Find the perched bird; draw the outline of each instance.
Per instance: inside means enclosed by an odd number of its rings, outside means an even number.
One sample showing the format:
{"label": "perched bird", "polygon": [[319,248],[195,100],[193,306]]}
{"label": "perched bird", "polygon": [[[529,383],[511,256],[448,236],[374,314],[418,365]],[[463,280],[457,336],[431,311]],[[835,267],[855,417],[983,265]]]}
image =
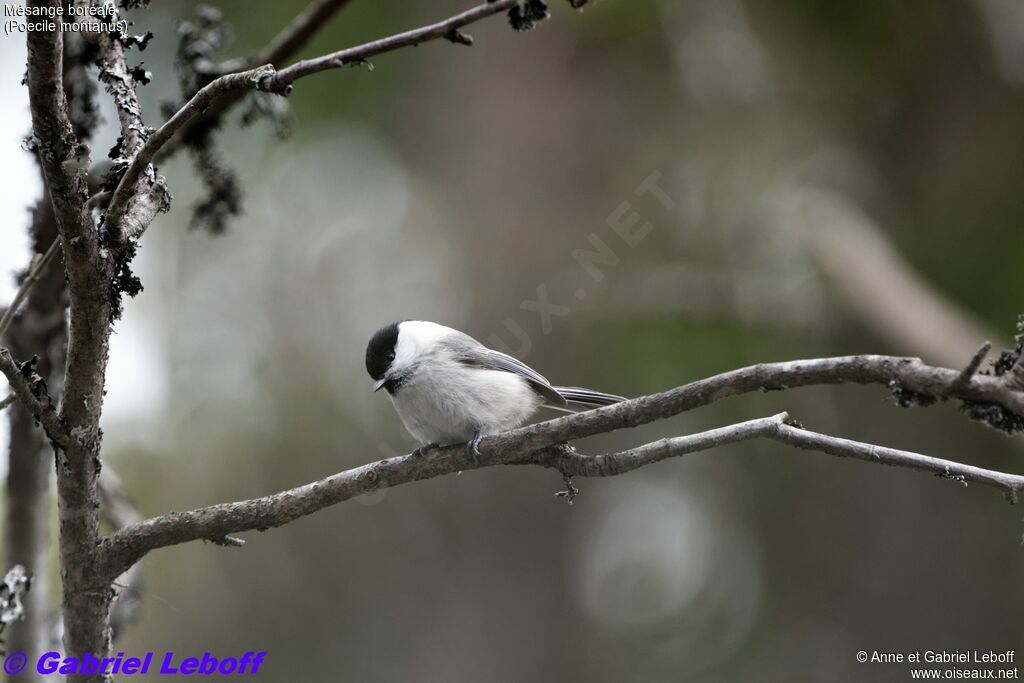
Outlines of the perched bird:
{"label": "perched bird", "polygon": [[572,387],[557,387],[524,363],[506,354],[490,349],[468,335],[451,328],[429,321],[407,320],[390,324],[377,331],[368,342],[365,361],[368,373],[375,380],[374,391],[386,389],[406,429],[422,445],[414,452],[418,454],[440,445],[467,443],[474,458],[479,456],[478,444],[481,438],[514,428],[524,423],[541,406],[571,412],[622,402],[623,397]]}

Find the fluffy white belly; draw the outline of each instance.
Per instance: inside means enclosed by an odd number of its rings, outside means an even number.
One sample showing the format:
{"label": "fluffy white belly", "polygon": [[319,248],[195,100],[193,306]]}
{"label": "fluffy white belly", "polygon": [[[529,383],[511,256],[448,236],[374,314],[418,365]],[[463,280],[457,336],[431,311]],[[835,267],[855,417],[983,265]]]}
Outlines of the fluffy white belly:
{"label": "fluffy white belly", "polygon": [[391,397],[397,412],[409,433],[423,444],[436,443],[443,445],[466,442],[479,430],[483,435],[494,434],[519,426],[531,416],[542,401],[523,378],[511,373],[470,367],[455,362],[441,363],[434,361],[425,368],[422,364],[412,375]]}

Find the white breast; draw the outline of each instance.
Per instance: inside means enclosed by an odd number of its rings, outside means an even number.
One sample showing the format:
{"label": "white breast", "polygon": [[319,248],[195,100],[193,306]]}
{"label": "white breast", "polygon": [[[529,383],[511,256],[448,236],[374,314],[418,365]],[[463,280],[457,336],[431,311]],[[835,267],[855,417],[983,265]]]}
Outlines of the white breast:
{"label": "white breast", "polygon": [[523,378],[508,372],[475,368],[450,360],[441,360],[436,358],[420,359],[416,369],[391,398],[400,417],[409,433],[423,444],[436,443],[443,445],[466,442],[479,430],[483,435],[494,434],[519,426],[530,417],[542,401]]}

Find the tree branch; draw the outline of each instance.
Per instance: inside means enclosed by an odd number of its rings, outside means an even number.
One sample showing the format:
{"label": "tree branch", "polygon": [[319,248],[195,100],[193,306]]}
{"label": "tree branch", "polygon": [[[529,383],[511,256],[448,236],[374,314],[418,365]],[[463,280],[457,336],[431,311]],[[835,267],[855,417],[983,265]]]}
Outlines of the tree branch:
{"label": "tree branch", "polygon": [[63,449],[70,443],[70,436],[59,416],[52,399],[47,392],[45,382],[34,371],[31,365],[16,363],[7,348],[0,348],[0,370],[7,378],[17,398],[40,422],[52,441]]}
{"label": "tree branch", "polygon": [[[214,101],[228,93],[256,86],[259,80],[273,72],[271,67],[265,66],[221,77],[213,81],[204,87],[147,139],[134,158],[119,182],[110,202],[106,220],[112,225],[120,224],[136,192],[136,185],[162,146],[192,118],[209,107]],[[126,230],[126,237],[138,237],[149,224],[142,224]]]}
{"label": "tree branch", "polygon": [[827,454],[932,473],[939,477],[959,482],[963,484],[976,483],[1002,490],[1011,503],[1016,503],[1020,492],[1024,489],[1024,476],[999,472],[907,451],[869,444],[821,434],[788,424],[782,424],[771,438],[802,449],[818,451]]}
{"label": "tree branch", "polygon": [[[119,224],[133,196],[133,189],[159,151],[194,118],[228,96],[251,89],[288,95],[295,80],[319,72],[360,63],[373,56],[449,36],[460,28],[511,8],[518,0],[497,0],[483,4],[439,22],[309,60],[304,60],[280,71],[275,71],[271,64],[258,65],[244,71],[221,76],[203,87],[147,140],[129,166],[113,194],[106,220],[113,225]],[[145,228],[132,230],[132,236],[138,236]]]}
{"label": "tree branch", "polygon": [[[232,60],[210,68],[206,74],[212,78],[259,67],[264,64],[277,65],[293,56],[335,12],[348,5],[350,0],[315,0],[264,48],[251,58]],[[156,164],[170,157],[182,148],[186,140],[196,139],[197,135],[216,126],[223,115],[243,98],[244,91],[235,91],[222,97],[178,129],[170,140],[163,144],[153,160]]]}
{"label": "tree branch", "polygon": [[[115,103],[121,134],[117,147],[119,160],[122,164],[135,157],[145,143],[148,133],[144,120],[136,89],[136,76],[128,66],[123,37],[115,33],[103,33],[98,37],[102,56],[99,78]],[[169,199],[165,182],[147,162],[131,180],[131,184],[125,188],[126,193],[117,211],[108,213],[106,221],[113,237],[118,240],[144,230],[155,217],[156,213],[168,205]],[[110,2],[108,6],[115,14],[107,20],[116,21],[116,4]]]}
{"label": "tree branch", "polygon": [[[883,356],[850,356],[833,358],[761,364],[731,371],[663,392],[521,428],[484,439],[480,445],[484,466],[503,464],[537,464],[558,469],[567,475],[600,476],[616,475],[665,458],[760,436],[828,453],[928,471],[998,487],[1014,497],[1024,484],[1024,479],[925,456],[817,435],[794,427],[783,429],[783,415],[685,437],[665,440],[620,453],[601,456],[583,456],[558,445],[585,437],[655,421],[738,394],[818,384],[874,383],[923,396],[987,401],[1024,415],[1024,393],[1008,386],[1000,377],[977,376],[964,385],[959,371],[926,365],[918,359]],[[188,512],[174,512],[127,527],[103,540],[100,555],[107,576],[118,575],[152,549],[200,539],[220,541],[232,533],[276,527],[361,494],[414,481],[481,467],[459,446],[430,450],[425,455],[390,458],[342,472],[313,483],[257,499],[211,506]]]}
{"label": "tree branch", "polygon": [[28,293],[36,283],[60,249],[60,238],[54,240],[44,254],[33,259],[28,273],[22,282],[14,297],[0,319],[0,342],[2,342],[5,335],[14,319],[17,312]]}
{"label": "tree branch", "polygon": [[[144,581],[141,564],[135,563],[113,582],[118,593],[111,604],[110,621],[112,639],[115,643],[137,619],[141,593],[143,589]],[[108,465],[99,484],[101,515],[112,530],[116,532],[130,525],[140,523],[143,518],[132,500],[125,492],[120,480]]]}
{"label": "tree branch", "polygon": [[[69,279],[84,288],[91,275],[98,252],[98,243],[92,220],[87,209],[87,186],[85,170],[88,166],[88,148],[76,140],[68,115],[62,72],[63,40],[60,30],[50,31],[30,31],[27,36],[28,56],[27,76],[35,146],[53,202],[57,222],[62,236]],[[58,0],[28,0],[28,6],[41,12],[52,11],[61,4]]]}
{"label": "tree branch", "polygon": [[440,22],[311,59],[301,61],[276,73],[273,77],[261,84],[261,89],[287,95],[294,80],[323,71],[360,63],[374,56],[441,38],[451,38],[459,29],[488,17],[508,10],[517,4],[517,0],[492,0]]}
{"label": "tree branch", "polygon": [[[135,80],[128,66],[123,42],[116,34],[104,33],[99,36],[99,42],[102,58],[99,78],[114,102],[121,134],[120,144],[123,156],[131,156],[144,143],[146,136],[146,129],[136,90]],[[108,19],[113,23],[117,19],[116,14]],[[116,5],[109,6],[116,12]]]}
{"label": "tree branch", "polygon": [[352,0],[315,0],[307,6],[263,48],[249,58],[232,60],[219,64],[209,74],[213,76],[221,76],[252,69],[264,64],[277,65],[298,52],[333,15],[349,4]]}
{"label": "tree branch", "polygon": [[582,454],[569,447],[557,446],[546,448],[523,460],[517,461],[510,464],[538,465],[555,469],[569,477],[607,477],[620,475],[663,460],[757,438],[773,438],[780,426],[790,417],[784,412],[773,416],[743,422],[690,435],[663,439],[617,453],[594,455]]}
{"label": "tree branch", "polygon": [[[87,652],[106,653],[108,642],[107,617],[109,597],[106,587],[97,584],[92,567],[99,542],[96,482],[100,460],[100,427],[112,308],[111,273],[112,260],[101,257],[100,240],[89,209],[86,170],[89,164],[89,149],[76,138],[69,119],[63,80],[61,23],[53,22],[54,30],[28,32],[28,85],[35,143],[60,232],[68,277],[70,301],[70,331],[64,390],[59,416],[54,414],[52,401],[37,394],[41,383],[27,380],[6,351],[0,351],[0,367],[20,398],[40,420],[49,435],[59,446],[57,478],[65,653],[79,658]],[[56,14],[63,0],[27,0],[34,14]],[[89,676],[71,675],[69,681],[88,680]]]}

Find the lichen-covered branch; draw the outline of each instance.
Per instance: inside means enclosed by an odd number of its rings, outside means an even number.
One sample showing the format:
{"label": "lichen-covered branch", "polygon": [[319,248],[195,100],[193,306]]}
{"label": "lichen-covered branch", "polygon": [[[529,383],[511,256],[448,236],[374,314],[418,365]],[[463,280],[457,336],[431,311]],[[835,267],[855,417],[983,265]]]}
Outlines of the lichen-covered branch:
{"label": "lichen-covered branch", "polygon": [[[115,104],[121,133],[114,151],[114,173],[128,167],[146,141],[148,135],[137,93],[137,83],[147,83],[150,75],[139,67],[131,69],[127,63],[125,38],[115,32],[101,34],[98,40],[102,56],[99,77]],[[145,229],[158,213],[169,205],[169,197],[164,179],[147,162],[131,180],[131,184],[125,188],[116,211],[108,212],[106,220],[109,231],[109,240],[115,249],[125,239]],[[116,13],[116,6],[112,3],[109,8]]]}
{"label": "lichen-covered branch", "polygon": [[600,456],[580,455],[561,445],[588,436],[652,422],[738,394],[811,385],[849,383],[880,384],[905,397],[911,391],[923,402],[945,398],[984,400],[1024,416],[1024,393],[999,377],[975,376],[964,385],[959,371],[926,365],[918,359],[883,356],[850,356],[754,365],[687,384],[671,390],[509,431],[482,440],[480,464],[474,461],[461,446],[434,449],[424,454],[390,458],[349,470],[300,487],[261,498],[164,515],[128,527],[104,539],[101,555],[105,573],[111,576],[122,572],[151,550],[194,540],[224,541],[232,533],[280,526],[296,519],[367,492],[483,466],[506,464],[533,464],[556,468],[570,476],[606,476],[618,474],[673,456],[760,436],[768,437],[805,448],[892,465],[924,470],[949,477],[998,487],[1013,498],[1024,485],[1024,477],[993,472],[927,456],[828,437],[785,424],[783,415],[699,434],[665,440],[619,453]]}
{"label": "lichen-covered branch", "polygon": [[[19,397],[39,419],[50,437],[59,445],[57,469],[59,540],[63,588],[64,646],[69,656],[82,656],[85,652],[106,653],[109,644],[107,622],[109,586],[97,580],[93,569],[99,540],[96,481],[100,465],[101,418],[112,308],[112,272],[101,254],[100,239],[89,208],[86,170],[89,165],[89,148],[76,137],[70,121],[63,81],[61,22],[53,22],[47,30],[34,30],[27,33],[28,56],[27,77],[35,145],[45,178],[61,237],[69,285],[70,327],[63,398],[58,416],[53,414],[52,402],[41,397],[40,383],[27,376],[26,365],[17,366],[6,352],[0,353],[0,367]],[[56,14],[61,0],[28,0],[29,9],[35,14]],[[91,678],[71,676],[72,681]]]}
{"label": "lichen-covered branch", "polygon": [[7,625],[23,617],[24,609],[21,598],[29,591],[31,584],[31,577],[21,565],[15,565],[8,570],[0,584],[0,635],[4,632]]}
{"label": "lichen-covered branch", "polygon": [[[137,196],[136,185],[150,166],[156,154],[165,143],[193,117],[207,108],[217,99],[230,92],[255,87],[260,79],[273,71],[270,67],[261,67],[218,78],[203,88],[147,139],[137,153],[121,178],[111,198],[106,220],[113,225],[120,225],[129,204]],[[148,225],[143,222],[126,229],[126,236],[131,238],[138,237]]]}
{"label": "lichen-covered branch", "polygon": [[56,406],[48,392],[45,380],[38,374],[32,362],[17,363],[6,348],[0,348],[0,371],[5,375],[17,398],[40,423],[46,431],[50,439],[61,448],[67,446],[72,440],[58,414]]}

